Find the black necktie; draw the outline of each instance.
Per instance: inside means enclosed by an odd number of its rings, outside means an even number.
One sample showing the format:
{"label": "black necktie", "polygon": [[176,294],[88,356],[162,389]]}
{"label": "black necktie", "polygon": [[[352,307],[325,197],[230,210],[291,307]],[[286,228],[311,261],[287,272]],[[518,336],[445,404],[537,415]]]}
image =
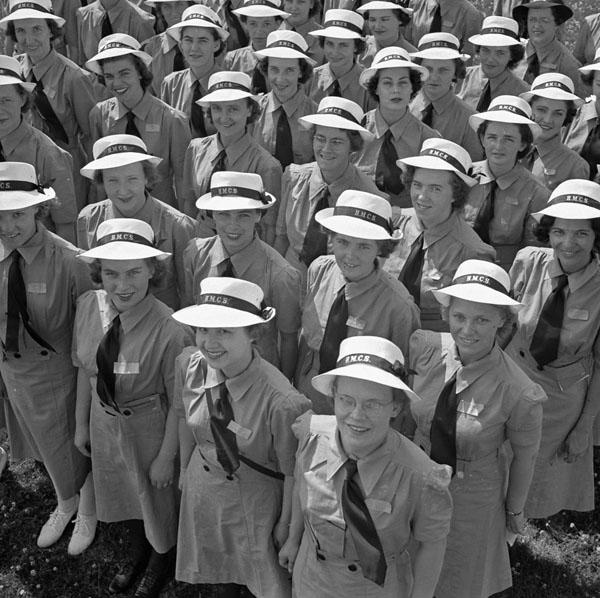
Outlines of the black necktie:
{"label": "black necktie", "polygon": [[565,300],[563,290],[568,283],[568,276],[564,274],[558,277],[556,286],[552,291],[545,302],[541,311],[532,339],[530,346],[530,352],[540,368],[556,359],[558,354],[558,349],[564,314]]}
{"label": "black necktie", "polygon": [[251,90],[254,95],[267,93],[267,87],[266,80],[263,74],[257,65],[252,72],[251,83]]}
{"label": "black necktie", "polygon": [[596,118],[596,124],[588,135],[580,153],[583,158],[588,162],[590,169],[590,180],[595,180],[598,173],[598,165],[600,162],[600,118]]}
{"label": "black necktie", "polygon": [[442,26],[441,7],[439,3],[438,3],[433,14],[431,23],[430,28],[430,33],[441,32]]}
{"label": "black necktie", "polygon": [[439,464],[446,464],[451,466],[454,474],[456,467],[456,424],[458,400],[456,390],[456,373],[451,378],[444,386],[439,396],[434,413],[430,430],[431,449],[430,458]]}
{"label": "black necktie", "polygon": [[196,103],[203,95],[203,91],[201,87],[200,81],[196,80],[192,87],[191,110],[190,108],[191,122],[195,138],[196,137],[205,137],[207,134],[205,126],[204,115],[202,107]]}
{"label": "black necktie", "polygon": [[[238,469],[240,465],[237,443],[235,435],[232,431],[228,429],[228,425],[234,418],[225,383],[223,382],[216,387],[210,388],[206,388],[207,403],[210,416],[210,428],[215,444],[217,460],[227,474],[230,475]],[[219,398],[214,399],[215,395]]]}
{"label": "black necktie", "polygon": [[226,258],[222,263],[221,265],[223,269],[220,275],[222,277],[226,277],[235,278],[235,276],[232,263],[231,258]]}
{"label": "black necktie", "polygon": [[318,211],[329,207],[329,202],[330,196],[329,189],[326,185],[312,214],[303,242],[303,246],[298,259],[308,267],[317,257],[327,254],[327,235],[322,229],[320,224],[315,220],[315,216]]}
{"label": "black necktie", "polygon": [[477,216],[473,227],[475,231],[485,243],[490,243],[490,234],[489,230],[491,221],[494,217],[496,192],[498,187],[496,180],[494,179],[488,183],[489,186],[486,198]]}
{"label": "black necktie", "polygon": [[410,253],[399,275],[399,279],[405,286],[413,298],[418,307],[420,305],[420,291],[423,265],[425,252],[424,247],[424,233],[421,233],[412,244]]}
{"label": "black necktie", "polygon": [[404,186],[401,179],[401,171],[396,164],[398,157],[396,149],[393,143],[391,130],[389,128],[384,135],[382,145],[378,157],[376,166],[375,181],[378,189],[397,195],[403,190]]}
{"label": "black necktie", "polygon": [[278,107],[279,114],[276,129],[275,156],[279,161],[283,169],[293,162],[293,151],[291,130],[288,119],[283,106]]}
{"label": "black necktie", "polygon": [[531,84],[536,77],[540,74],[540,64],[538,56],[536,52],[535,52],[527,59],[528,65],[523,78],[525,81]]}
{"label": "black necktie", "polygon": [[115,398],[115,388],[116,376],[114,372],[114,365],[118,360],[120,345],[120,336],[121,332],[120,317],[117,315],[113,320],[110,326],[100,342],[96,354],[96,362],[98,371],[97,376],[97,393],[101,401],[106,404],[112,406],[118,411],[120,411]]}
{"label": "black necktie", "polygon": [[387,566],[382,545],[372,518],[365,503],[364,497],[359,484],[356,480],[357,472],[357,464],[355,460],[349,459],[343,464],[347,475],[342,488],[341,501],[344,519],[356,550],[358,558],[364,577],[380,586],[384,585],[387,570]]}
{"label": "black necktie", "polygon": [[341,89],[340,87],[339,80],[335,79],[328,94],[329,96],[342,97]]}
{"label": "black necktie", "polygon": [[2,162],[6,161],[6,157],[5,157],[3,148],[1,142],[0,144],[0,162]]}
{"label": "black necktie", "polygon": [[174,47],[173,72],[183,71],[186,67],[185,61],[178,44],[177,43]]}
{"label": "black necktie", "polygon": [[348,304],[345,295],[345,285],[339,291],[331,307],[328,317],[324,334],[319,353],[320,357],[320,366],[319,373],[329,371],[334,368],[338,358],[340,343],[347,337]]}
{"label": "black necktie", "polygon": [[102,38],[112,34],[113,32],[112,26],[108,13],[106,12],[103,17],[101,23],[101,34]]}
{"label": "black necktie", "polygon": [[125,133],[131,135],[141,138],[139,131],[135,123],[135,114],[131,111],[126,112],[126,126]]}
{"label": "black necktie", "polygon": [[225,149],[222,149],[217,155],[214,160],[214,164],[209,181],[216,172],[221,172],[226,170],[226,159],[227,155]]}
{"label": "black necktie", "polygon": [[476,107],[476,112],[485,112],[488,108],[491,101],[491,86],[489,80],[488,80],[483,89]]}
{"label": "black necktie", "polygon": [[11,254],[12,260],[9,268],[7,286],[7,323],[6,328],[7,332],[5,346],[6,350],[15,353],[19,351],[19,323],[21,322],[31,338],[39,345],[50,351],[55,352],[54,348],[48,343],[35,331],[31,325],[27,308],[27,298],[25,285],[19,262],[19,254],[17,250],[13,250]]}
{"label": "black necktie", "polygon": [[421,116],[422,123],[430,127],[433,127],[433,122],[434,108],[432,103],[429,103],[422,111],[422,118]]}
{"label": "black necktie", "polygon": [[31,73],[31,81],[36,84],[33,93],[33,98],[35,106],[48,128],[48,136],[55,141],[59,140],[66,144],[69,142],[67,133],[58,118],[52,107],[44,90],[42,82],[37,80],[32,70]]}
{"label": "black necktie", "polygon": [[237,16],[233,13],[233,9],[231,0],[227,0],[224,4],[224,12],[229,32],[235,31],[238,42],[237,47],[241,48],[247,46],[249,42],[247,35]]}

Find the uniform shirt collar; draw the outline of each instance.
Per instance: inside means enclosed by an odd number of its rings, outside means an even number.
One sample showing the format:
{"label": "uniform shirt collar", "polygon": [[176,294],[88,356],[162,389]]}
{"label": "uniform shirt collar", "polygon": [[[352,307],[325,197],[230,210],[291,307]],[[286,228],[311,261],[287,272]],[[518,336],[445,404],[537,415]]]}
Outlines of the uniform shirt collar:
{"label": "uniform shirt collar", "polygon": [[23,75],[27,79],[32,71],[39,82],[47,71],[52,67],[56,60],[57,55],[54,49],[51,49],[49,53],[39,62],[34,65],[26,54],[22,64]]}
{"label": "uniform shirt collar", "polygon": [[540,141],[535,145],[538,155],[542,158],[550,154],[560,148],[562,144],[560,133],[550,139],[545,141]]}
{"label": "uniform shirt collar", "polygon": [[345,292],[346,298],[350,300],[359,296],[373,289],[381,276],[381,270],[377,257],[374,270],[368,275],[360,280],[355,282],[349,281],[345,282],[346,287]]}
{"label": "uniform shirt collar", "polygon": [[234,401],[238,401],[243,398],[253,384],[258,380],[261,375],[260,363],[261,359],[256,349],[253,349],[253,354],[252,359],[249,365],[245,370],[235,377],[226,379],[225,383],[230,395]]}
{"label": "uniform shirt collar", "polygon": [[[453,91],[450,88],[442,97],[432,102],[434,109],[437,114],[442,114],[446,111],[454,106],[457,99]],[[423,98],[428,101],[426,97]]]}
{"label": "uniform shirt collar", "polygon": [[510,70],[506,69],[500,73],[497,77],[491,79],[487,79],[490,84],[490,89],[492,92],[498,88],[505,84],[510,75]]}
{"label": "uniform shirt collar", "polygon": [[409,110],[407,109],[404,115],[397,121],[390,126],[386,122],[381,114],[380,110],[378,107],[375,111],[374,127],[377,138],[383,137],[387,130],[390,129],[394,138],[398,139],[402,138],[404,132],[411,120],[412,115],[411,115]]}
{"label": "uniform shirt collar", "polygon": [[[37,256],[42,248],[43,248],[46,228],[38,221],[36,224],[36,231],[32,237],[23,245],[17,248],[16,249],[23,259],[26,264],[31,264]],[[0,243],[2,253],[0,261],[3,261],[13,252],[6,249],[3,244]]]}
{"label": "uniform shirt collar", "polygon": [[506,190],[516,182],[522,175],[523,168],[518,162],[511,170],[506,173],[495,179],[498,186],[501,190]]}
{"label": "uniform shirt collar", "polygon": [[[239,158],[247,152],[252,142],[252,139],[249,134],[247,130],[241,139],[232,145],[230,145],[225,149],[228,159],[230,166],[236,162]],[[217,135],[219,150],[223,148],[219,136]]]}
{"label": "uniform shirt collar", "polygon": [[526,47],[526,52],[527,58],[531,57],[534,53],[537,53],[539,62],[540,64],[545,63],[549,63],[556,66],[558,64],[562,49],[560,42],[555,38],[550,42],[541,48],[535,48],[529,40]]}
{"label": "uniform shirt collar", "polygon": [[165,32],[161,32],[159,36],[161,40],[161,50],[163,54],[166,54],[172,50],[176,46],[178,42],[172,37]]}
{"label": "uniform shirt collar", "polygon": [[456,373],[456,393],[464,392],[463,391],[488,372],[499,367],[501,356],[501,350],[496,343],[490,352],[480,359],[467,365],[462,365],[456,345],[453,341],[448,347],[442,350],[442,356],[446,364],[445,383]]}
{"label": "uniform shirt collar", "polygon": [[[136,117],[142,121],[146,121],[152,105],[152,97],[148,90],[145,90],[139,102],[131,110],[135,117]],[[129,110],[117,99],[118,111],[118,118],[121,118],[125,116]]]}
{"label": "uniform shirt collar", "polygon": [[443,222],[431,228],[423,228],[421,223],[418,218],[416,219],[419,224],[419,227],[423,230],[424,248],[427,248],[446,236],[454,229],[458,228],[458,217],[456,211],[452,210],[449,218]]}
{"label": "uniform shirt collar", "polygon": [[313,200],[327,187],[329,188],[331,195],[336,196],[336,188],[339,187],[341,191],[348,188],[354,188],[348,185],[349,182],[354,180],[354,173],[352,164],[349,163],[340,177],[328,184],[324,180],[320,169],[317,163],[315,161],[313,172],[310,178],[309,185],[309,200]]}
{"label": "uniform shirt collar", "polygon": [[125,333],[131,331],[150,311],[153,305],[154,297],[149,291],[148,293],[138,304],[124,312],[120,312],[119,314],[121,325]]}
{"label": "uniform shirt collar", "polygon": [[258,252],[260,248],[260,242],[256,234],[252,241],[247,247],[240,251],[230,255],[224,245],[220,237],[218,237],[211,252],[211,266],[216,267],[229,258],[236,273],[241,277],[250,267],[256,263]]}
{"label": "uniform shirt collar", "polygon": [[[599,273],[600,267],[597,260],[594,257],[584,268],[576,272],[567,275],[568,281],[569,291],[574,292],[583,286],[595,276]],[[565,274],[558,259],[554,258],[550,262],[548,268],[548,274],[551,279],[557,278]]]}
{"label": "uniform shirt collar", "polygon": [[283,103],[278,99],[273,91],[270,91],[268,95],[267,106],[267,111],[274,112],[283,106],[284,109],[288,118],[292,117],[299,108],[305,98],[305,95],[301,86],[299,86],[297,92],[289,99]]}
{"label": "uniform shirt collar", "polygon": [[21,116],[21,121],[18,126],[5,137],[1,139],[2,146],[5,155],[10,154],[28,138],[31,134],[30,126]]}

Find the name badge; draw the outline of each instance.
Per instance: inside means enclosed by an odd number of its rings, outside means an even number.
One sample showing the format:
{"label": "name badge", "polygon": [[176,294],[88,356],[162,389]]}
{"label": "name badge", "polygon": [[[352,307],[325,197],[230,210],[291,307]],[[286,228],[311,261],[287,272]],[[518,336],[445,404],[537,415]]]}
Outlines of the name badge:
{"label": "name badge", "polygon": [[576,320],[587,321],[589,318],[589,314],[588,310],[572,308],[567,311],[567,316],[572,319]]}
{"label": "name badge", "polygon": [[248,440],[252,434],[252,430],[243,427],[233,420],[231,420],[227,426],[228,429],[238,436],[246,440]]}
{"label": "name badge", "polygon": [[479,415],[483,409],[483,404],[478,404],[472,400],[468,403],[464,400],[460,400],[457,409],[458,412],[475,417]]}
{"label": "name badge", "polygon": [[46,294],[46,283],[44,282],[29,282],[27,285],[27,292],[33,294]]}
{"label": "name badge", "polygon": [[515,197],[510,196],[506,198],[506,202],[512,205],[519,205],[519,199]]}
{"label": "name badge", "polygon": [[145,127],[146,132],[160,132],[160,128],[159,124],[157,124],[147,123]]}
{"label": "name badge", "polygon": [[139,374],[139,362],[114,362],[113,371],[114,374]]}
{"label": "name badge", "polygon": [[365,499],[365,503],[368,509],[374,511],[385,513],[391,513],[391,504],[388,502],[370,498]]}
{"label": "name badge", "polygon": [[554,176],[556,173],[556,169],[552,169],[544,168],[544,174],[547,176]]}
{"label": "name badge", "polygon": [[364,320],[351,316],[349,316],[346,323],[347,326],[361,330],[363,330],[364,329],[366,324]]}
{"label": "name badge", "polygon": [[555,71],[557,67],[558,66],[554,63],[546,62],[542,62],[541,65],[541,67]]}

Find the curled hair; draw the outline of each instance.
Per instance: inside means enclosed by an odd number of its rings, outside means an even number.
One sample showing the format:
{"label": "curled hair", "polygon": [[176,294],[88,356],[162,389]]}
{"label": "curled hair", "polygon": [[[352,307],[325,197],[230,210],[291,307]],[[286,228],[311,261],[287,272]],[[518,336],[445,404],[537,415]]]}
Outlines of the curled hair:
{"label": "curled hair", "polygon": [[[300,71],[299,84],[304,84],[309,81],[312,75],[313,71],[313,67],[305,59],[301,58],[297,58],[299,66]],[[259,70],[266,78],[268,75],[268,67],[269,57],[262,57],[258,59],[257,66]]]}
{"label": "curled hair", "polygon": [[[364,146],[364,140],[358,131],[349,130],[340,128],[339,130],[344,131],[349,139],[350,145],[350,153],[358,152],[362,150]],[[316,125],[312,125],[309,130],[310,132],[311,140],[314,144],[314,138],[316,131]],[[324,124],[319,126],[325,126]],[[334,126],[329,128],[335,128]]]}
{"label": "curled hair", "polygon": [[[261,109],[259,105],[256,101],[251,98],[245,98],[250,109],[250,114],[247,119],[246,126],[250,125],[257,121],[261,113]],[[211,113],[210,106],[207,108],[202,107],[205,119],[209,123],[213,124],[213,121]]]}
{"label": "curled hair", "polygon": [[[63,34],[62,28],[54,20],[48,19],[42,19],[48,26],[50,31],[50,35],[51,49],[52,47],[52,42],[57,39],[61,38]],[[15,43],[17,43],[16,33],[15,28],[15,21],[9,21],[7,24],[6,35],[9,39]]]}
{"label": "curled hair", "polygon": [[[450,60],[454,63],[455,68],[455,72],[454,74],[453,81],[456,82],[465,78],[466,74],[466,67],[464,62],[459,58],[455,58]],[[418,57],[413,59],[413,63],[421,65],[424,59]]]}
{"label": "curled hair", "polygon": [[[510,57],[506,68],[509,70],[513,70],[520,63],[523,58],[525,54],[525,47],[519,43],[519,44],[512,45],[508,46]],[[475,45],[475,54],[479,56],[481,47],[483,47],[479,45]]]}
{"label": "curled hair", "polygon": [[[365,51],[366,47],[366,41],[362,38],[354,38],[353,41],[355,42],[354,46],[354,55],[356,56],[360,55]],[[319,46],[324,50],[325,41],[327,38],[327,36],[319,36],[318,39]]]}
{"label": "curled hair", "polygon": [[[524,157],[531,151],[533,143],[533,134],[528,125],[521,123],[502,123],[505,124],[514,124],[518,129],[520,133],[521,139],[525,144],[525,148],[517,153],[517,162]],[[490,122],[495,122],[484,120],[479,126],[477,130],[477,134],[483,147],[483,138]]]}
{"label": "curled hair", "polygon": [[[409,69],[409,77],[412,89],[410,99],[412,100],[418,93],[422,86],[421,73],[413,69]],[[370,79],[367,84],[367,90],[369,94],[375,101],[379,102],[379,98],[377,94],[377,90],[380,74],[380,69],[378,69]]]}
{"label": "curled hair", "polygon": [[[149,282],[149,290],[160,288],[166,276],[167,270],[166,260],[159,260],[155,257],[142,259],[151,268],[153,268],[153,274]],[[92,282],[98,285],[102,285],[102,279],[101,274],[102,268],[100,259],[95,259],[90,263],[88,264],[90,269],[90,275]]]}
{"label": "curled hair", "polygon": [[[400,27],[404,27],[410,23],[411,19],[411,15],[410,15],[399,9],[391,9],[390,12],[398,19]],[[362,14],[366,24],[369,18],[370,11],[366,11]]]}
{"label": "curled hair", "polygon": [[[561,126],[565,127],[569,126],[572,122],[577,112],[577,109],[574,100],[562,100],[565,104],[566,111],[565,118]],[[532,96],[529,103],[533,109],[534,105],[538,96]]]}
{"label": "curled hair", "polygon": [[[279,25],[283,22],[283,18],[280,16],[275,16],[273,17],[272,17],[278,24]],[[247,22],[248,16],[246,15],[240,15],[240,21],[245,24]],[[258,17],[261,18],[271,18],[269,17]],[[279,27],[275,28],[278,29]]]}
{"label": "curled hair", "polygon": [[[400,242],[400,239],[391,239],[387,240],[375,240],[377,248],[377,257],[386,258],[390,255]],[[327,233],[328,237],[328,243],[331,243],[339,233],[334,232],[326,229],[322,229]]]}
{"label": "curled hair", "polygon": [[[141,162],[141,163],[146,181],[145,187],[148,192],[151,192],[153,188],[156,184],[158,182],[159,178],[156,167],[149,162],[145,160]],[[104,170],[95,170],[93,179],[99,186],[104,184],[103,174]]]}
{"label": "curled hair", "polygon": [[16,90],[19,96],[24,99],[24,103],[21,107],[21,114],[25,114],[31,109],[33,101],[32,94],[25,89],[21,85],[15,84]]}
{"label": "curled hair", "polygon": [[[452,206],[454,212],[460,211],[463,207],[467,199],[470,189],[467,183],[460,178],[455,172],[449,170],[447,171],[450,176],[449,182],[451,186],[453,199]],[[402,179],[406,188],[410,190],[413,180],[415,172],[417,168],[413,166],[406,166]]]}
{"label": "curled hair", "polygon": [[[215,58],[221,55],[225,51],[226,47],[226,42],[222,40],[217,30],[213,28],[209,28],[208,30],[211,34],[213,36],[214,40],[219,42],[219,46],[214,53]],[[183,27],[181,30],[180,40],[182,36],[183,38],[184,31],[187,27]],[[188,2],[188,5],[192,6],[195,2]],[[157,3],[155,5],[157,6],[161,3]],[[178,44],[181,45],[181,40]]]}
{"label": "curled hair", "polygon": [[[549,244],[550,235],[550,231],[556,220],[554,216],[543,215],[534,227],[533,231],[536,238],[540,243]],[[593,250],[595,254],[600,254],[600,218],[590,219],[591,227],[595,235],[594,245]]]}
{"label": "curled hair", "polygon": [[[103,70],[104,64],[115,61],[127,56],[131,58],[136,71],[140,77],[140,82],[141,86],[144,91],[149,87],[153,79],[153,74],[139,57],[131,54],[126,54],[126,55],[100,60],[99,63],[102,70]],[[106,85],[104,75],[98,75],[98,78],[102,85]]]}

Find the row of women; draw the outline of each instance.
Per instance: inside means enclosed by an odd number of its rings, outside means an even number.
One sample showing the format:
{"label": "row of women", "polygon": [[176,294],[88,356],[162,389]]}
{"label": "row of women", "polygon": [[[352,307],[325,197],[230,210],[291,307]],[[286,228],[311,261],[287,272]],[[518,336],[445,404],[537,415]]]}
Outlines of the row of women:
{"label": "row of women", "polygon": [[[7,392],[4,408],[12,460],[31,456],[45,463],[58,503],[38,535],[39,548],[54,546],[76,516],[67,552],[77,556],[93,543],[98,522],[124,522],[130,542],[107,589],[144,598],[158,596],[169,577],[198,586],[201,597],[312,598],[318,596],[485,598],[512,585],[506,541],[524,531],[526,517],[544,518],[564,509],[593,510],[593,425],[600,406],[600,374],[596,367],[600,309],[594,299],[599,280],[600,185],[594,183],[600,150],[596,100],[582,101],[587,85],[600,86],[600,60],[579,68],[556,37],[572,12],[560,1],[522,3],[511,17],[476,18],[469,2],[415,4],[414,10],[383,0],[355,7],[326,6],[321,27],[314,2],[284,12],[278,0],[252,0],[239,8],[156,1],[153,8],[167,29],[142,47],[131,16],[145,12],[120,0],[107,9],[98,1],[78,10],[78,24],[91,17],[95,35],[79,36],[82,68],[52,48],[62,22],[45,0],[13,4],[1,23],[24,55],[0,59],[0,233],[2,376]],[[373,36],[362,35],[366,19]]]}

